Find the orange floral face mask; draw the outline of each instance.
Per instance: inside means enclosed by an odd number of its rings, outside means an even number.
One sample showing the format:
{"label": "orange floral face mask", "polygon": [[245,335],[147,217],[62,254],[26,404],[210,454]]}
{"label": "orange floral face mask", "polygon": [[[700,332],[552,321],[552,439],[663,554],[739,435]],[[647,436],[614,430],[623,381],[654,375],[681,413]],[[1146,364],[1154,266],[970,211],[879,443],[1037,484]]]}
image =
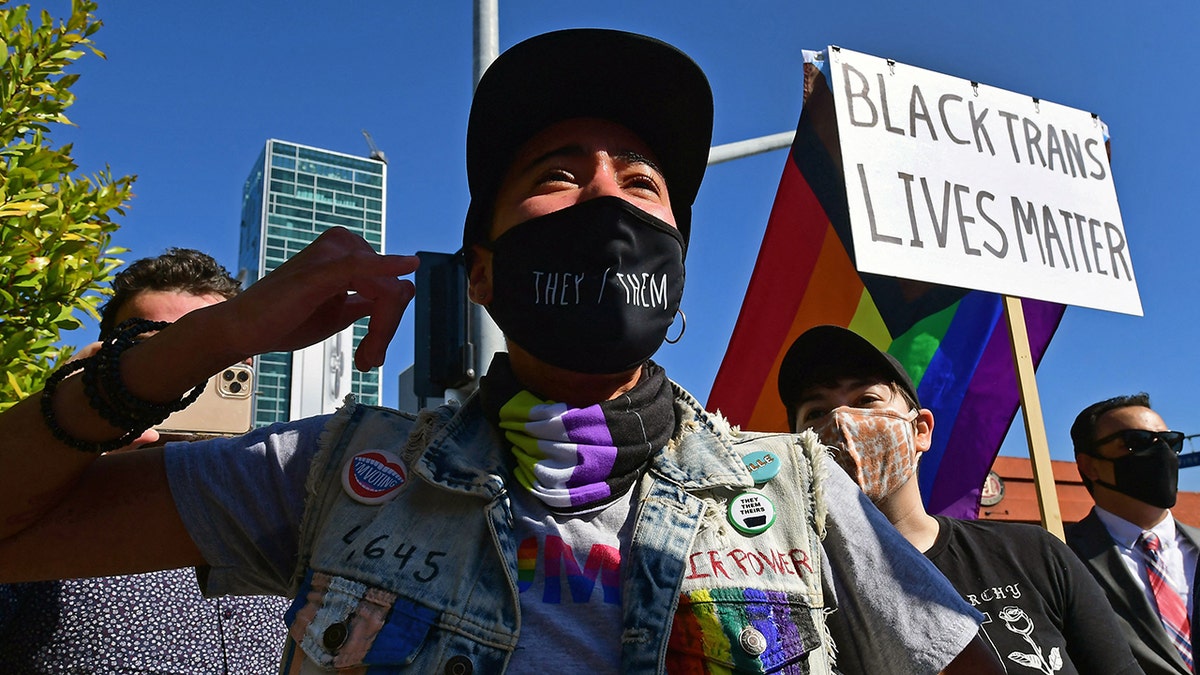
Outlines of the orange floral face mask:
{"label": "orange floral face mask", "polygon": [[873,502],[877,501],[893,493],[911,479],[916,466],[915,424],[919,412],[915,410],[904,413],[888,410],[862,409],[843,406],[832,410],[813,427],[822,442],[833,447],[835,459]]}

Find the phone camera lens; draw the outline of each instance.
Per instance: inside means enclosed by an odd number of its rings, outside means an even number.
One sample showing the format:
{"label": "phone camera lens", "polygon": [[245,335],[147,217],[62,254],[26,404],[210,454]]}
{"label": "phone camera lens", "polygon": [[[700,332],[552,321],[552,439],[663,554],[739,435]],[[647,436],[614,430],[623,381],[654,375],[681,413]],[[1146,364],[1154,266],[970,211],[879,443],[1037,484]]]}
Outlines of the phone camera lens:
{"label": "phone camera lens", "polygon": [[249,380],[249,373],[245,371],[239,371],[237,374],[237,380],[243,383]]}
{"label": "phone camera lens", "polygon": [[228,385],[228,389],[231,393],[236,394],[240,392],[243,386],[238,382],[232,382]]}
{"label": "phone camera lens", "polygon": [[233,371],[229,370],[225,370],[222,374],[222,378],[226,381],[232,381],[235,375]]}

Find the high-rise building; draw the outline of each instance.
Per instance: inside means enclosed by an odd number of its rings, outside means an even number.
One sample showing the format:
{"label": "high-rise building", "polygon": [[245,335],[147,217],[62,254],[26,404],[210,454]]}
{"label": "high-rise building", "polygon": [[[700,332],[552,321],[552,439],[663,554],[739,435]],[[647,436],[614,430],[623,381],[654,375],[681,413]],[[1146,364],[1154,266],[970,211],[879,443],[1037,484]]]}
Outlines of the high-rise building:
{"label": "high-rise building", "polygon": [[[278,267],[332,226],[342,226],[360,235],[380,253],[384,248],[386,162],[270,139],[244,183],[239,262],[247,286]],[[354,393],[360,402],[378,406],[381,396],[381,374],[378,368],[362,374],[353,367],[352,351],[366,332],[365,318],[324,343],[291,353],[270,353],[259,356],[256,362],[257,379],[254,412],[255,427],[335,410],[346,393]]]}

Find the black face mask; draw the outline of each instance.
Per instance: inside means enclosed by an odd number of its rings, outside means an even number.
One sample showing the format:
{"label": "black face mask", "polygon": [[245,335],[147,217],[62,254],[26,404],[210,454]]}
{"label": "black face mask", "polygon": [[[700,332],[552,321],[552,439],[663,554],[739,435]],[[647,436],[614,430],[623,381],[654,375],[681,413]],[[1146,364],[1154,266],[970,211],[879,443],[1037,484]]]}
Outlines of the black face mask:
{"label": "black face mask", "polygon": [[487,310],[507,337],[535,357],[553,366],[580,373],[607,374],[625,372],[642,364],[658,350],[679,307],[684,283],[683,238],[677,229],[617,197],[600,197],[518,224],[491,242],[493,297]]}
{"label": "black face mask", "polygon": [[1175,505],[1177,497],[1179,462],[1177,453],[1164,442],[1158,442],[1149,448],[1114,459],[1110,459],[1114,467],[1115,485],[1098,480],[1093,481],[1115,491],[1159,508],[1170,508]]}

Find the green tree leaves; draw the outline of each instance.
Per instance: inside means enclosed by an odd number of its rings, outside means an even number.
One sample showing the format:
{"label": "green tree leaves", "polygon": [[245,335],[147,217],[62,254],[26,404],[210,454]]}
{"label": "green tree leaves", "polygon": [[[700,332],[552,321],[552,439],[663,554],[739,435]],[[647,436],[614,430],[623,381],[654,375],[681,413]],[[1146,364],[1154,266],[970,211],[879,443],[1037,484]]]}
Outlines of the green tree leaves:
{"label": "green tree leaves", "polygon": [[64,111],[76,100],[70,89],[79,77],[63,71],[88,51],[103,58],[90,39],[103,24],[93,15],[97,5],[91,0],[72,0],[70,18],[57,22],[44,10],[35,25],[28,5],[12,6],[0,0],[0,203],[0,370],[0,411],[40,388],[56,363],[68,357],[71,349],[56,348],[61,331],[81,327],[80,311],[98,319],[98,307],[107,291],[106,284],[122,261],[112,257],[125,251],[112,245],[111,236],[119,227],[112,219],[113,214],[123,215],[135,176],[113,177],[109,168],[90,177],[78,174],[69,144],[55,148],[49,140],[53,124],[71,124]]}

